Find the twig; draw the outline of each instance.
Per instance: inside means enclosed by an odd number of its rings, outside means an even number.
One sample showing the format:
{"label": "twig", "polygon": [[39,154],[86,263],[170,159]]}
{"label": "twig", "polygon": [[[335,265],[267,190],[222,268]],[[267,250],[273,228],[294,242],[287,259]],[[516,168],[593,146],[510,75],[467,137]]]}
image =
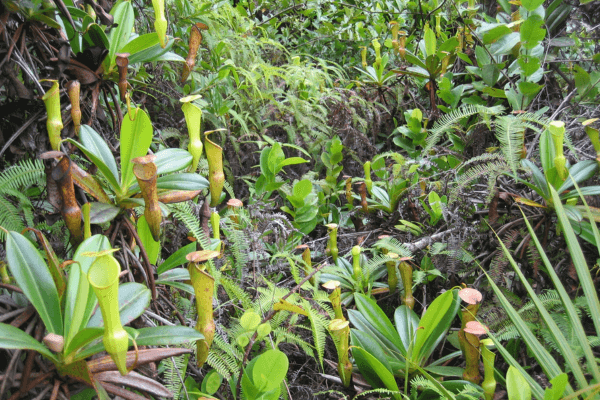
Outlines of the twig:
{"label": "twig", "polygon": [[153,318],[166,325],[171,326],[175,326],[175,324],[166,319],[151,311],[147,310],[143,312],[149,317]]}
{"label": "twig", "polygon": [[433,235],[423,238],[413,243],[405,243],[404,246],[411,252],[423,249],[429,245],[433,242],[435,242],[439,240],[446,235],[456,231],[460,229],[459,227],[454,227],[442,232],[437,233]]}

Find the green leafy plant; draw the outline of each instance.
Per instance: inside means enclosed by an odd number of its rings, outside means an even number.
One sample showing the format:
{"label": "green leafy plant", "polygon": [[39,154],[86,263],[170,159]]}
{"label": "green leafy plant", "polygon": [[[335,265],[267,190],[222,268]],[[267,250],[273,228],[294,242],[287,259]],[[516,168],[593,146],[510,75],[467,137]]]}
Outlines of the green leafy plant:
{"label": "green leafy plant", "polygon": [[[575,342],[582,351],[585,362],[580,361],[572,347],[572,343],[567,340],[559,327],[524,276],[507,248],[501,243],[502,249],[536,307],[564,359],[565,365],[573,376],[575,384],[581,389],[580,393],[598,389],[596,384],[589,384],[586,373],[596,381],[600,375],[600,371],[581,320],[572,301],[558,276],[529,222],[525,217],[526,224],[532,239],[543,261],[546,271],[559,295],[575,337]],[[599,315],[600,317],[600,305],[597,292],[594,288],[590,271],[583,254],[558,193],[553,187],[549,186],[548,189],[554,203],[555,209],[577,274],[590,309],[590,314],[597,336],[600,336]],[[494,282],[489,280],[493,290],[524,341],[550,380],[556,379],[564,373],[565,369],[540,342]],[[535,398],[541,399],[545,397],[544,391],[540,386],[522,367],[499,342],[494,335],[489,335],[505,360],[523,376]],[[593,219],[591,225],[595,244],[600,243],[600,235]],[[564,391],[568,396],[576,391],[568,382]]]}
{"label": "green leafy plant", "polygon": [[[17,232],[8,232],[6,244],[8,265],[14,280],[37,311],[50,336],[42,344],[21,330],[0,322],[1,339],[0,346],[4,348],[35,350],[54,364],[60,373],[70,375],[95,388],[99,395],[105,393],[102,384],[102,376],[97,370],[97,362],[107,362],[103,359],[86,362],[86,358],[107,350],[115,361],[114,368],[125,374],[138,358],[137,365],[188,352],[187,349],[174,349],[164,352],[158,349],[147,351],[143,358],[138,350],[127,353],[130,341],[139,346],[154,345],[175,345],[203,338],[200,334],[191,328],[181,326],[134,329],[118,330],[121,324],[125,325],[143,313],[150,300],[150,290],[141,284],[131,283],[120,285],[117,300],[116,293],[120,266],[110,254],[111,250],[107,237],[96,235],[86,240],[77,248],[67,277],[54,261],[48,265],[30,241]],[[49,247],[45,246],[49,260],[55,260],[55,256]],[[96,307],[99,299],[96,294],[100,296],[100,311]],[[118,337],[123,339],[118,339],[119,345],[112,339]],[[107,265],[112,265],[112,270],[106,270]],[[111,290],[113,294],[107,294],[106,290]],[[103,342],[97,341],[104,335]]]}
{"label": "green leafy plant", "polygon": [[[563,154],[563,138],[565,134],[564,123],[556,121],[549,124],[548,129],[543,132],[540,138],[540,156],[542,171],[530,160],[523,160],[522,164],[532,172],[532,183],[519,179],[543,199],[544,204],[520,197],[515,198],[520,203],[536,207],[552,209],[556,208],[555,200],[551,192],[553,190],[557,191],[561,202],[567,202],[564,207],[573,225],[579,228],[579,235],[589,242],[594,243],[593,233],[589,222],[583,220],[586,209],[584,205],[575,205],[579,196],[578,190],[574,190],[575,186],[584,182],[594,176],[598,168],[598,163],[594,160],[587,160],[581,161],[571,166],[567,163]],[[584,195],[595,195],[600,194],[600,185],[583,187],[580,192]],[[593,208],[591,214],[595,217],[596,212]]]}
{"label": "green leafy plant", "polygon": [[276,178],[278,173],[286,166],[300,164],[308,161],[300,157],[294,157],[286,158],[281,145],[279,142],[274,142],[272,146],[267,146],[261,151],[260,158],[260,168],[261,174],[257,180],[255,186],[256,195],[269,198],[272,192],[280,188],[285,183],[282,181],[278,181]]}
{"label": "green leafy plant", "polygon": [[161,203],[168,203],[184,201],[196,196],[200,190],[209,187],[208,181],[198,174],[186,173],[172,174],[187,168],[193,158],[187,151],[180,149],[167,149],[156,153],[153,161],[155,174],[150,174],[149,179],[154,175],[164,175],[155,178],[155,183],[143,189],[137,182],[132,161],[147,154],[152,140],[153,132],[150,120],[145,111],[136,108],[133,115],[126,114],[121,127],[120,140],[120,159],[121,163],[120,174],[115,159],[106,143],[96,131],[87,125],[81,126],[80,143],[71,139],[67,140],[78,147],[97,167],[104,185],[100,185],[97,180],[83,172],[76,171],[74,178],[87,192],[99,201],[92,203],[92,223],[108,222],[118,215],[122,208],[133,208],[141,205],[156,206],[160,203],[148,204],[151,189],[155,192],[156,200]]}
{"label": "green leafy plant", "polygon": [[375,292],[380,292],[389,288],[386,282],[377,282],[388,273],[385,265],[387,262],[394,261],[389,255],[377,255],[369,260],[361,253],[360,248],[352,252],[352,262],[342,257],[337,258],[333,265],[326,266],[320,276],[321,283],[325,283],[329,281],[339,281],[342,290],[341,299],[341,303],[347,306],[353,302],[356,294],[361,293],[365,294],[369,296]]}
{"label": "green leafy plant", "polygon": [[251,400],[265,399],[275,400],[279,398],[281,384],[287,374],[289,363],[287,356],[282,352],[276,349],[271,349],[250,361],[244,370],[242,377],[242,391],[244,399]]}
{"label": "green leafy plant", "polygon": [[295,183],[292,190],[292,194],[286,196],[287,200],[292,204],[293,210],[286,206],[281,207],[281,210],[291,215],[294,219],[294,225],[302,234],[307,234],[313,231],[319,221],[318,214],[319,209],[317,205],[318,201],[317,195],[313,191],[313,186],[310,180],[304,179]]}
{"label": "green leafy plant", "polygon": [[[33,226],[33,208],[32,200],[39,191],[38,187],[40,188],[45,185],[43,180],[44,174],[44,167],[41,160],[23,160],[5,169],[0,175],[0,225],[5,229],[19,232],[25,229],[26,225]],[[0,239],[4,238],[5,232],[0,229]],[[10,199],[12,198],[16,199],[16,206]]]}
{"label": "green leafy plant", "polygon": [[[353,326],[351,333],[353,347],[352,350],[356,364],[364,377],[373,387],[384,388],[395,391],[399,391],[394,377],[404,378],[406,394],[409,381],[413,374],[424,371],[433,375],[450,376],[462,376],[462,368],[441,366],[444,361],[455,357],[461,352],[456,352],[427,364],[429,357],[440,342],[444,339],[451,324],[459,309],[457,290],[450,290],[439,296],[430,304],[420,320],[416,313],[404,305],[397,308],[394,315],[396,328],[382,310],[373,300],[362,294],[355,294],[357,310],[348,310],[349,319]],[[448,381],[444,381],[442,385],[454,385]],[[469,382],[460,381],[460,388]]]}

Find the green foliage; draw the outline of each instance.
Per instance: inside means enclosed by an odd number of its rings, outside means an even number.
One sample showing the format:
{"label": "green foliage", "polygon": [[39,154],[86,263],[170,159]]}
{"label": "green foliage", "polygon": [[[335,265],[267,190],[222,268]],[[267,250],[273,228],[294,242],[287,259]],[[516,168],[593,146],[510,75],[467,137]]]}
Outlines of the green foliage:
{"label": "green foliage", "polygon": [[[35,185],[41,188],[45,186],[44,178],[45,176],[43,164],[41,160],[24,160],[6,169],[0,173],[0,226],[7,230],[20,232],[26,227],[24,220],[26,221],[28,226],[33,226],[32,210],[34,208],[30,198],[33,194],[30,187]],[[0,230],[0,239],[4,239],[5,235],[4,231]],[[16,205],[11,201],[11,197],[15,199]]]}
{"label": "green foliage", "polygon": [[373,387],[385,387],[391,390],[398,390],[392,376],[403,377],[405,381],[405,392],[408,385],[408,376],[418,370],[423,370],[433,374],[447,376],[462,376],[462,368],[437,366],[433,364],[427,365],[428,360],[433,351],[444,338],[459,308],[456,291],[452,290],[437,297],[428,307],[420,320],[416,313],[404,305],[397,308],[394,316],[396,328],[377,304],[366,296],[361,294],[355,295],[358,310],[348,310],[350,322],[356,327],[351,330],[352,343],[358,350],[353,352],[358,368]]}
{"label": "green foliage", "polygon": [[[584,356],[587,364],[580,363],[570,343],[565,336],[565,331],[560,328],[540,298],[533,290],[514,261],[508,249],[503,249],[513,268],[526,289],[542,319],[547,326],[554,343],[559,349],[578,386],[583,389],[590,385],[584,375],[582,365],[587,365],[587,370],[595,377],[599,375],[598,366],[592,353],[589,340],[584,331],[582,323],[573,303],[559,278],[556,274],[550,262],[529,222],[525,219],[530,234],[543,260],[555,288],[565,309],[565,313],[577,344]],[[597,294],[593,288],[592,281],[588,267],[582,254],[581,248],[569,223],[563,207],[558,200],[558,193],[550,186],[551,195],[555,201],[557,214],[567,240],[567,244],[583,288],[588,302],[593,321],[600,309]],[[507,313],[535,358],[540,364],[548,377],[553,380],[562,373],[563,369],[539,341],[523,319],[508,302],[495,284],[490,280],[491,285]],[[507,362],[519,372],[526,380],[535,398],[543,398],[542,389],[522,368],[499,343],[493,334],[490,336]],[[600,244],[598,230],[593,222],[595,242]],[[573,392],[573,388],[568,384],[565,393],[569,394]],[[594,323],[598,336],[598,325]]]}
{"label": "green foliage", "polygon": [[[74,256],[75,263],[71,264],[66,286],[59,285],[59,278],[56,274],[66,274],[61,270],[53,272],[52,268],[58,266],[48,266],[32,243],[16,232],[8,232],[6,245],[8,265],[15,280],[27,298],[36,309],[48,331],[62,337],[64,341],[60,349],[51,352],[47,347],[19,329],[7,324],[0,323],[1,338],[0,344],[3,348],[35,350],[55,364],[58,369],[70,374],[69,366],[105,350],[104,342],[96,343],[98,339],[108,327],[104,327],[100,311],[96,306],[98,301],[88,279],[89,270],[96,260],[102,256],[102,251],[110,250],[110,244],[105,237],[97,235],[86,240],[78,248]],[[127,333],[130,339],[141,345],[174,345],[204,338],[190,327],[172,327],[145,328],[138,330],[128,328]],[[118,299],[118,314],[122,324],[126,324],[140,316],[148,305],[150,298],[149,289],[138,283],[121,284]]]}

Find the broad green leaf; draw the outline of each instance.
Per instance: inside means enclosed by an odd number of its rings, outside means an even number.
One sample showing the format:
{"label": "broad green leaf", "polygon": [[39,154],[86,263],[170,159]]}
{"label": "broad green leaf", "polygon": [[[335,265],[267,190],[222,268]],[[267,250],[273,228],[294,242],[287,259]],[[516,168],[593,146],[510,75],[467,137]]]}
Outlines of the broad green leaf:
{"label": "broad green leaf", "polygon": [[140,58],[140,52],[142,55],[150,49],[152,49],[152,52],[158,52],[158,49],[152,48],[158,45],[161,50],[168,51],[168,49],[161,49],[158,36],[155,31],[150,33],[141,35],[129,41],[125,46],[121,48],[120,52],[124,53],[128,53],[131,55],[128,58],[130,64],[135,64],[136,62],[151,61],[145,56]]}
{"label": "broad green leaf", "polygon": [[[161,284],[173,287],[174,288],[178,289],[190,294],[190,295],[194,295],[195,294],[194,289],[191,285],[176,281],[168,280],[164,279],[162,280],[158,280],[154,283],[157,285]],[[188,275],[188,279],[189,281],[189,277]]]}
{"label": "broad green leaf", "polygon": [[253,331],[257,328],[261,321],[261,318],[259,314],[252,310],[247,310],[240,319],[240,324],[243,329],[249,331]]}
{"label": "broad green leaf", "polygon": [[282,352],[275,349],[271,349],[260,355],[253,368],[252,373],[253,384],[262,392],[268,392],[277,388],[285,378],[288,370],[289,362],[287,356]]}
{"label": "broad green leaf", "polygon": [[540,27],[543,21],[539,16],[535,15],[531,15],[520,27],[520,38],[523,48],[527,49],[531,49],[538,45],[544,38],[546,34],[546,30]]}
{"label": "broad green leaf", "polygon": [[85,124],[81,125],[79,137],[81,141],[81,145],[70,139],[68,141],[74,144],[98,167],[100,171],[106,178],[114,189],[119,188],[118,181],[119,175],[117,165],[110,149],[102,137],[92,128],[88,125]]}
{"label": "broad green leaf", "polygon": [[[138,108],[133,111],[134,117],[129,113],[124,116],[120,132],[121,179],[121,187],[123,192],[130,187],[135,178],[133,171],[133,164],[131,161],[135,158],[145,156],[148,152],[149,147],[152,141],[153,133],[152,124],[147,114],[144,110]],[[134,118],[133,122],[130,118]]]}
{"label": "broad green leaf", "polygon": [[437,39],[436,38],[434,31],[428,26],[426,26],[425,29],[424,36],[426,53],[426,57],[428,57],[436,54]]}
{"label": "broad green leaf", "polygon": [[396,328],[401,340],[403,354],[406,355],[409,347],[414,341],[419,324],[419,318],[415,312],[403,304],[395,310],[394,317]]}
{"label": "broad green leaf", "polygon": [[[151,296],[150,290],[144,285],[134,282],[130,282],[119,285],[119,314],[122,325],[125,325],[141,315],[148,306],[150,302]],[[103,323],[101,311],[98,306],[90,319],[87,327],[102,327]]]}
{"label": "broad green leaf", "polygon": [[271,173],[275,175],[279,172],[281,168],[280,163],[285,159],[285,155],[279,142],[275,142],[271,148],[270,152],[268,154],[268,168]]}
{"label": "broad green leaf", "polygon": [[[204,336],[193,328],[177,325],[179,326],[163,326],[144,328],[137,330],[138,335],[135,339],[138,346],[162,346],[177,345],[185,343],[193,342],[204,339]],[[84,359],[105,349],[101,342],[83,350],[77,355],[76,360]],[[130,345],[133,345],[133,343],[130,338]],[[130,329],[128,326],[126,329]]]}
{"label": "broad green leaf", "polygon": [[312,183],[307,179],[298,182],[294,185],[293,190],[293,194],[295,198],[304,200],[311,192],[312,190]]}
{"label": "broad green leaf", "polygon": [[190,173],[179,173],[181,174],[166,175],[157,178],[157,189],[174,190],[185,190],[190,191],[206,189],[209,185],[209,182],[205,178],[198,174]]}
{"label": "broad green leaf", "polygon": [[160,242],[154,240],[146,219],[144,215],[139,217],[137,224],[137,231],[141,241],[147,253],[149,261],[151,264],[155,265],[157,261],[160,250]]}
{"label": "broad green leaf", "polygon": [[529,57],[519,56],[518,63],[521,69],[524,76],[528,77],[535,73],[540,67],[540,62],[539,58],[535,57]]}
{"label": "broad green leaf", "polygon": [[101,337],[104,332],[104,328],[85,328],[80,330],[69,343],[70,344],[65,344],[64,356],[66,358],[72,353],[76,352],[93,341]]}
{"label": "broad green leaf", "polygon": [[486,31],[483,35],[483,40],[484,44],[490,44],[496,41],[502,37],[512,32],[510,28],[509,28],[504,24],[495,27],[491,29]]}
{"label": "broad green leaf", "polygon": [[587,92],[591,84],[591,78],[590,74],[578,65],[574,65],[575,77],[575,84],[579,95],[582,96]]}
{"label": "broad green leaf", "polygon": [[415,344],[413,348],[413,353],[411,359],[420,365],[424,359],[428,358],[436,346],[446,333],[458,311],[460,304],[458,300],[457,290],[449,290],[436,298],[428,307],[420,321],[416,336]]}
{"label": "broad green leaf", "polygon": [[[184,58],[173,52],[169,51],[157,57],[155,61],[168,61],[179,62],[183,62],[187,61]],[[229,110],[229,113],[233,114],[232,111],[234,110]],[[174,41],[170,41],[173,42],[174,44]]]}
{"label": "broad green leaf", "polygon": [[404,369],[406,368],[405,359],[401,354],[386,353],[386,351],[371,334],[353,328],[351,331],[351,340],[352,346],[356,346],[361,348],[379,360],[384,367],[391,372],[397,374],[403,373]]}
{"label": "broad green leaf", "polygon": [[598,164],[596,160],[585,160],[580,162],[569,168],[569,175],[565,181],[558,190],[558,193],[562,193],[572,188],[573,186],[573,181],[580,183],[592,177],[596,172],[598,168]]}
{"label": "broad green leaf", "polygon": [[514,400],[530,400],[532,395],[531,390],[527,382],[521,373],[514,367],[510,366],[508,369],[506,379],[506,385],[509,399]]}
{"label": "broad green leaf", "polygon": [[560,400],[562,397],[566,387],[568,383],[568,376],[566,373],[562,373],[550,381],[551,387],[545,389],[544,400]]}
{"label": "broad green leaf", "polygon": [[[65,348],[71,347],[71,342],[77,334],[82,326],[84,326],[88,323],[83,318],[89,318],[90,314],[88,310],[87,314],[86,312],[89,296],[91,292],[89,283],[87,279],[87,275],[82,273],[80,264],[74,264],[70,266],[70,280],[72,280],[79,283],[75,296],[68,296],[67,299],[68,303],[65,304],[65,321],[64,332],[66,333],[65,338]],[[79,279],[82,277],[86,279]]]}
{"label": "broad green leaf", "polygon": [[101,224],[112,221],[121,211],[121,208],[110,204],[95,202],[90,202],[90,224]]}
{"label": "broad green leaf", "polygon": [[399,389],[392,373],[381,364],[381,362],[363,349],[359,347],[352,347],[352,353],[363,377],[375,388],[385,388],[398,393],[394,393],[393,396],[396,400],[401,400],[402,398],[401,394],[399,394]]}
{"label": "broad green leaf", "polygon": [[500,38],[495,42],[490,45],[490,51],[492,55],[496,56],[505,55],[511,52],[515,45],[519,44],[520,34],[517,32],[513,32]]}
{"label": "broad green leaf", "polygon": [[158,267],[157,272],[159,275],[169,270],[179,266],[187,263],[186,256],[190,253],[196,250],[197,243],[193,242],[179,249],[170,256]]}
{"label": "broad green leaf", "polygon": [[210,395],[215,394],[219,389],[222,384],[223,378],[217,371],[213,369],[206,374],[202,382],[201,387],[201,391]]}
{"label": "broad green leaf", "polygon": [[408,62],[421,68],[426,71],[426,67],[425,63],[414,54],[407,50],[405,52],[405,57]]}
{"label": "broad green leaf", "polygon": [[190,165],[193,157],[187,150],[174,148],[158,151],[160,152],[155,153],[156,159],[154,162],[157,168],[157,175],[167,174],[184,170]]}
{"label": "broad green leaf", "polygon": [[[590,186],[588,187],[584,187],[580,188],[581,196],[596,196],[600,195],[600,186]],[[567,193],[560,196],[561,200],[566,200],[572,198],[579,198],[580,194],[576,191],[572,190]]]}
{"label": "broad green leaf", "polygon": [[423,368],[425,370],[430,373],[441,376],[450,377],[463,377],[464,368],[459,367],[445,366],[428,366]]}
{"label": "broad green leaf", "polygon": [[104,48],[109,48],[109,40],[105,33],[104,29],[97,24],[93,23],[88,25],[86,33],[84,36],[84,39],[88,39],[92,41],[92,46],[98,46]]}
{"label": "broad green leaf", "polygon": [[111,12],[114,18],[114,25],[108,36],[109,46],[108,48],[109,52],[103,63],[105,73],[110,73],[115,61],[116,55],[125,45],[127,43],[133,29],[134,23],[134,12],[133,7],[130,1],[123,1],[115,6]]}
{"label": "broad green leaf", "polygon": [[50,360],[54,363],[58,363],[58,359],[56,357],[48,348],[20,329],[8,324],[0,323],[0,348],[7,349],[27,349],[36,351]]}
{"label": "broad green leaf", "polygon": [[6,257],[9,268],[15,280],[25,295],[37,311],[49,332],[59,335],[63,335],[63,322],[62,315],[58,293],[53,279],[44,260],[38,251],[28,239],[16,232],[10,231],[6,236]]}
{"label": "broad green leaf", "polygon": [[286,166],[299,164],[308,162],[308,160],[306,160],[300,157],[290,157],[280,162],[276,167],[278,172],[284,167]]}
{"label": "broad green leaf", "polygon": [[[269,159],[270,153],[272,149],[271,147],[266,147],[261,151],[260,158],[260,166],[261,174],[269,181],[273,180],[274,178],[274,174],[269,166]],[[258,186],[258,182],[257,180],[257,184]]]}
{"label": "broad green leaf", "polygon": [[158,278],[164,281],[173,281],[180,280],[184,281],[186,280],[190,280],[190,276],[189,272],[187,268],[174,268],[160,274],[159,274]]}
{"label": "broad green leaf", "polygon": [[254,359],[250,361],[246,367],[242,377],[242,382],[241,384],[243,396],[244,399],[253,400],[257,399],[260,395],[260,390],[256,386],[253,381],[252,374],[253,368],[255,364],[259,357],[255,357]]}
{"label": "broad green leaf", "polygon": [[523,95],[531,97],[536,95],[543,87],[543,86],[532,82],[528,82],[520,81],[522,82],[518,82],[518,86],[519,90]]}
{"label": "broad green leaf", "polygon": [[543,4],[544,0],[521,0],[521,4],[525,9],[529,11],[533,11],[537,9],[539,6]]}
{"label": "broad green leaf", "polygon": [[359,293],[355,295],[356,306],[366,321],[397,348],[401,348],[401,341],[398,333],[388,318],[375,301],[364,295]]}
{"label": "broad green leaf", "polygon": [[167,346],[178,345],[204,339],[204,336],[193,328],[184,326],[158,326],[160,327],[144,328],[138,330],[138,336],[136,339],[137,346]]}

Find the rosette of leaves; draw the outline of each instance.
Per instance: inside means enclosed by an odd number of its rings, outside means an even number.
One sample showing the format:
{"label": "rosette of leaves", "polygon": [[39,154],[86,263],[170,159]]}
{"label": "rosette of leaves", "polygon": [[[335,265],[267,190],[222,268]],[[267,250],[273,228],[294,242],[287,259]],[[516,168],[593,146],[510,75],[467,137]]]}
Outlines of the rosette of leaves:
{"label": "rosette of leaves", "polygon": [[[108,239],[101,235],[92,236],[83,242],[74,253],[72,262],[64,269],[58,264],[58,259],[42,233],[36,232],[46,254],[47,263],[31,242],[19,233],[7,232],[6,253],[9,269],[14,281],[37,312],[48,335],[42,344],[21,329],[0,322],[0,347],[8,349],[29,349],[37,352],[54,364],[59,374],[70,376],[94,388],[100,399],[108,399],[107,392],[116,393],[114,384],[140,387],[156,396],[170,396],[169,391],[152,379],[131,371],[134,367],[165,358],[191,352],[189,349],[153,349],[129,351],[123,360],[129,374],[123,379],[109,356],[86,361],[89,357],[106,350],[102,338],[105,331],[101,310],[97,307],[98,300],[88,279],[88,273],[96,260],[113,252]],[[136,329],[125,327],[129,340],[128,346],[143,346],[176,345],[202,339],[202,335],[191,328],[183,326],[163,326],[159,327]],[[118,285],[118,317],[122,325],[126,325],[141,315],[148,306],[151,298],[150,290],[141,284],[133,282]]]}
{"label": "rosette of leaves", "polygon": [[[133,160],[148,154],[153,135],[152,124],[146,112],[140,109],[135,109],[124,117],[120,133],[120,157],[121,165],[119,169],[116,160],[105,141],[94,129],[87,125],[82,125],[79,138],[80,142],[71,139],[67,140],[76,146],[98,168],[98,175],[94,178],[80,168],[73,168],[73,178],[78,185],[98,201],[91,203],[91,223],[102,223],[110,221],[116,217],[122,209],[144,206],[144,193],[135,177]],[[187,169],[193,158],[185,149],[166,149],[156,153],[154,161],[157,176],[155,188],[158,192],[158,202],[164,214],[168,214],[168,210],[163,204],[180,202],[194,198],[203,189],[209,186],[208,181],[202,176],[192,173],[174,173]]]}

